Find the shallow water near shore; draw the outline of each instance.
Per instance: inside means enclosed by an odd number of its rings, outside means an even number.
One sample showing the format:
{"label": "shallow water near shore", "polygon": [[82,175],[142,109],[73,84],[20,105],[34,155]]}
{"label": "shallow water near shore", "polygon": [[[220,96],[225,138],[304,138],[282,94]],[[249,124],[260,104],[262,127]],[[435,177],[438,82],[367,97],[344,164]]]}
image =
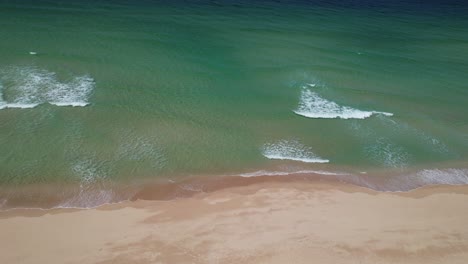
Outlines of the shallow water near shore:
{"label": "shallow water near shore", "polygon": [[83,197],[93,206],[102,202],[116,201],[122,186],[133,186],[145,182],[181,182],[198,177],[286,175],[325,175],[338,180],[379,190],[397,191],[407,190],[428,184],[468,184],[468,77],[468,7],[462,1],[432,2],[421,5],[396,1],[291,1],[287,3],[271,1],[65,1],[53,1],[16,2],[0,1],[0,163],[0,208],[28,188],[35,186],[73,186],[76,202],[67,195],[60,196],[72,206],[83,206]]}

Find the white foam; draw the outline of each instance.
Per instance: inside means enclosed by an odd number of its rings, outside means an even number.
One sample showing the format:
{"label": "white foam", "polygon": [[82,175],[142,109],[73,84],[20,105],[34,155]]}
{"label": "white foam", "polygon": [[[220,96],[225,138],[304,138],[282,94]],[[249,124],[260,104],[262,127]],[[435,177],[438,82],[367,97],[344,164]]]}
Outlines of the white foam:
{"label": "white foam", "polygon": [[49,103],[57,106],[64,106],[79,107],[83,107],[89,105],[89,103],[81,102],[51,102]]}
{"label": "white foam", "polygon": [[37,55],[37,52],[31,51],[28,53],[31,55]]}
{"label": "white foam", "polygon": [[337,172],[333,172],[318,170],[310,170],[290,171],[291,172],[283,171],[271,171],[261,170],[259,171],[252,172],[248,173],[244,173],[235,175],[234,176],[248,177],[269,176],[283,176],[301,174],[311,174],[330,175],[350,175],[346,173]]}
{"label": "white foam", "polygon": [[307,147],[294,140],[290,141],[282,140],[278,142],[273,144],[265,144],[262,149],[262,154],[266,157],[270,159],[286,160],[290,160],[303,162],[310,163],[326,163],[330,160],[320,158],[315,154]]}
{"label": "white foam", "polygon": [[286,160],[290,160],[303,162],[308,163],[328,163],[329,161],[329,160],[317,158],[302,158],[298,157],[286,156],[280,154],[276,155],[272,154],[264,154],[264,156],[270,159]]}
{"label": "white foam", "polygon": [[[72,78],[70,81],[62,82],[57,79],[56,73],[33,67],[11,67],[0,70],[2,82],[8,84],[4,91],[0,91],[0,109],[11,108],[32,108],[40,104],[49,103],[58,106],[65,106],[82,107],[89,104],[88,99],[94,87],[94,80],[88,76],[80,76]],[[4,93],[8,93],[8,98],[4,99]]]}
{"label": "white foam", "polygon": [[67,83],[57,83],[54,89],[49,90],[47,94],[48,102],[55,105],[60,106],[74,106],[72,107],[80,106],[84,106],[88,105],[87,99],[91,92],[94,87],[94,80],[88,76],[82,76],[80,77],[75,77],[71,82]]}
{"label": "white foam", "polygon": [[[392,113],[373,111],[364,111],[345,106],[341,106],[334,102],[321,97],[316,93],[305,87],[302,90],[299,104],[298,109],[294,111],[296,114],[311,118],[323,118],[330,119],[334,118],[349,119],[364,119],[369,117],[375,114],[381,114],[387,116],[392,116]],[[314,87],[315,86],[307,85],[310,87]]]}
{"label": "white foam", "polygon": [[0,103],[0,109],[15,108],[27,109],[28,108],[33,108],[39,105],[40,104],[30,104],[12,103],[8,103],[4,104]]}

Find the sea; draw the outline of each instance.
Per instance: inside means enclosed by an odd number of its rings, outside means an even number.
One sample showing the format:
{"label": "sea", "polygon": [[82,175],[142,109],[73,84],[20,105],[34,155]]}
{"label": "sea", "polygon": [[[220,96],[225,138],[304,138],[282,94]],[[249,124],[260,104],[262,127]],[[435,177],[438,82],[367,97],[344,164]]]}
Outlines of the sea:
{"label": "sea", "polygon": [[433,184],[468,184],[468,5],[467,1],[328,0],[292,1],[272,0],[174,0],[170,1],[130,0],[0,0],[0,209],[23,208],[88,207],[134,199],[140,191],[151,184],[164,200],[205,191],[205,186],[234,177],[249,179],[255,177],[336,180],[380,191],[405,191]]}

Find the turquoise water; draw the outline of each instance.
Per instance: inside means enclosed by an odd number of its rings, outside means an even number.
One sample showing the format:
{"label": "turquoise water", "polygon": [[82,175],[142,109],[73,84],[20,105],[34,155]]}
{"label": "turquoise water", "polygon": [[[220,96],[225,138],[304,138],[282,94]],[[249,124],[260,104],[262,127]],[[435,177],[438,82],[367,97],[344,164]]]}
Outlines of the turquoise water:
{"label": "turquoise water", "polygon": [[270,1],[70,1],[0,1],[0,186],[15,186],[48,183],[78,183],[82,186],[96,186],[100,183],[160,178],[176,180],[190,175],[207,175],[235,174],[261,170],[294,170],[313,169],[350,172],[390,170],[403,174],[407,171],[445,169],[453,170],[427,177],[427,183],[441,183],[456,174],[455,184],[468,181],[468,10],[462,2],[445,3],[403,4],[396,1],[320,1],[287,3]]}

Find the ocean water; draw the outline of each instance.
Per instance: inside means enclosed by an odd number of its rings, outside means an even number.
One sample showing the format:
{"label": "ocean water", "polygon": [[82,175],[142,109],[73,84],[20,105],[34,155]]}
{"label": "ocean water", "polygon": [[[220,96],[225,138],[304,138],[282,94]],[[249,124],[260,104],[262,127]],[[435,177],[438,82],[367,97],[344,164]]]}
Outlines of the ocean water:
{"label": "ocean water", "polygon": [[[59,206],[93,206],[103,202],[117,201],[115,185],[130,186],[136,182],[153,180],[173,182],[196,176],[240,175],[244,177],[316,173],[376,189],[393,191],[406,190],[428,184],[468,184],[468,5],[462,1],[170,1],[0,1],[0,206],[28,195],[31,186],[56,186],[47,192],[62,191],[63,201]],[[68,194],[60,186],[74,186]]]}

